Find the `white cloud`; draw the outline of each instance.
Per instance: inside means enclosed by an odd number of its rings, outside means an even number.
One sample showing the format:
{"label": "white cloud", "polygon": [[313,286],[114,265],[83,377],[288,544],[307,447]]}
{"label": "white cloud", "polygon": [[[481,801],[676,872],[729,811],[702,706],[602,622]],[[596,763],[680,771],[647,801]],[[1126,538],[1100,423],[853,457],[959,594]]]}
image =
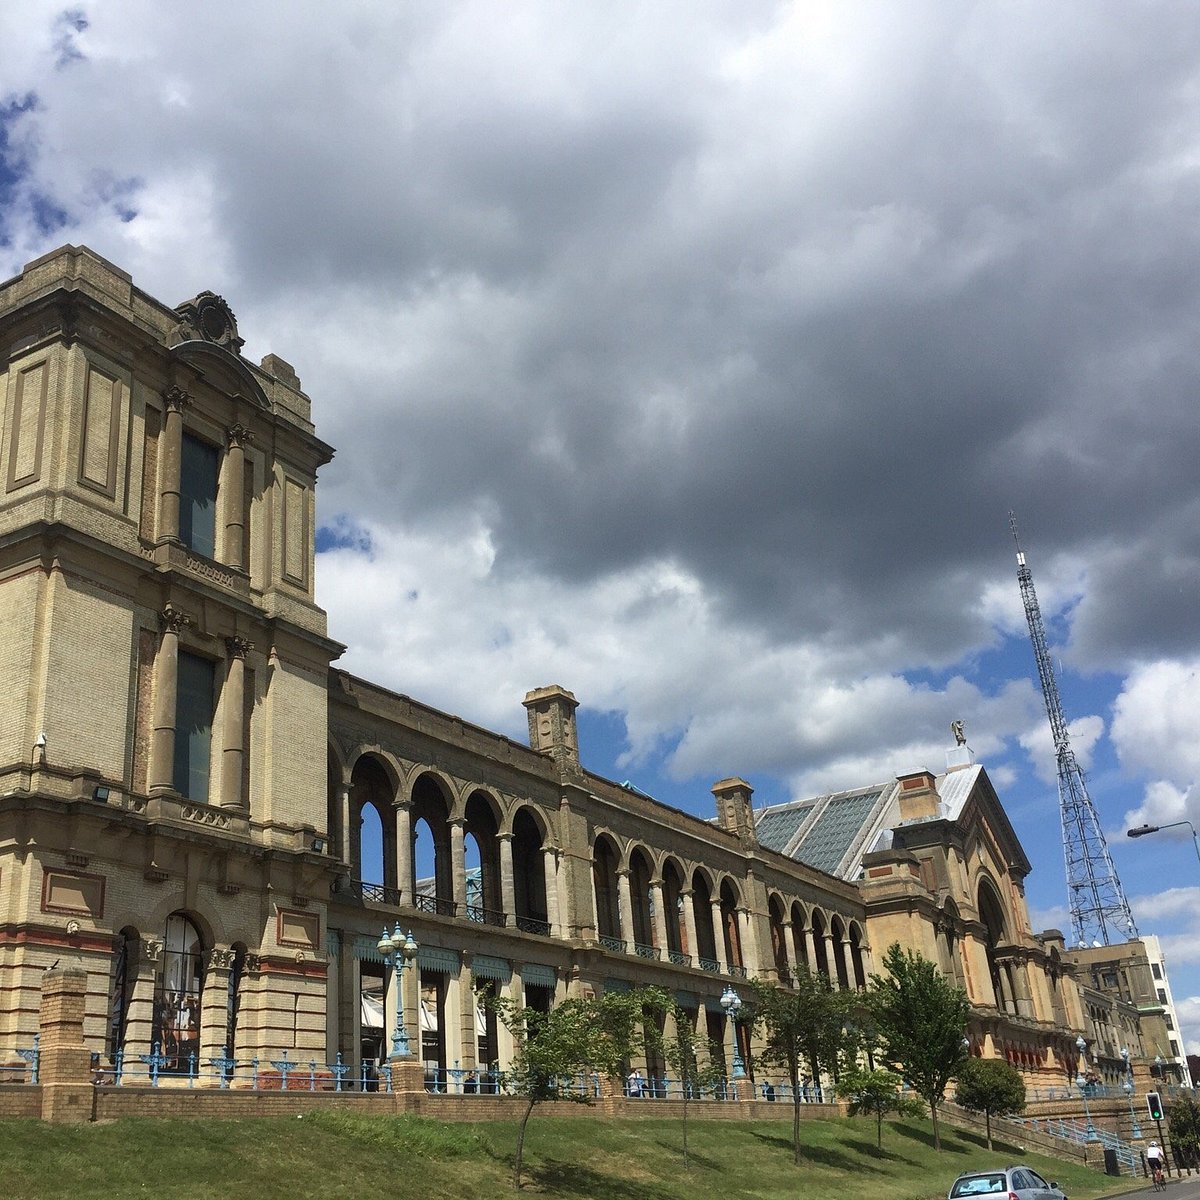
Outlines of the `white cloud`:
{"label": "white cloud", "polygon": [[[1057,761],[1052,731],[1043,711],[1041,719],[1032,723],[1018,735],[1018,739],[1039,778],[1045,783],[1052,785],[1057,782]],[[1078,717],[1067,724],[1071,747],[1080,766],[1086,772],[1090,767],[1094,750],[1105,731],[1105,723],[1102,717],[1095,715]]]}

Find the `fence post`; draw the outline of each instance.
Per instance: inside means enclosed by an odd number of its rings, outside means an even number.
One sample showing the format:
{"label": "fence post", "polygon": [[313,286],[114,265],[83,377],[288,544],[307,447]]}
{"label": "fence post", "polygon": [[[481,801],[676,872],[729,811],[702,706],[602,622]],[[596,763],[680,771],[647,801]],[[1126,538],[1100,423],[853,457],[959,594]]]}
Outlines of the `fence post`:
{"label": "fence post", "polygon": [[84,1043],[83,1026],[88,974],[80,963],[49,969],[43,973],[41,991],[39,1074],[42,1093],[41,1115],[44,1120],[56,1122],[82,1122],[92,1120],[94,1091],[91,1079],[91,1053]]}

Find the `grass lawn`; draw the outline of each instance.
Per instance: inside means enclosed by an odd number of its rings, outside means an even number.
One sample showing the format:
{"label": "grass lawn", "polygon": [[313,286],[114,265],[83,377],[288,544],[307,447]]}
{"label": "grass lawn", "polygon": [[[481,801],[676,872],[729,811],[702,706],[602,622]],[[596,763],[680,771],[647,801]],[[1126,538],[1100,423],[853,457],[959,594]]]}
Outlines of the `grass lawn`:
{"label": "grass lawn", "polygon": [[[52,1126],[33,1121],[0,1121],[0,1172],[5,1200],[111,1200],[142,1195],[183,1200],[280,1200],[377,1195],[402,1200],[510,1195],[514,1123],[446,1124],[424,1118],[368,1117],[328,1110],[300,1118],[221,1121],[130,1119],[104,1125]],[[1006,1145],[989,1154],[975,1135],[947,1129],[938,1155],[928,1122],[885,1122],[882,1152],[876,1148],[873,1121],[805,1121],[802,1126],[804,1164],[798,1169],[791,1162],[790,1121],[754,1122],[690,1121],[691,1170],[684,1171],[677,1120],[542,1119],[535,1115],[528,1128],[525,1196],[611,1198],[615,1200],[694,1200],[697,1195],[777,1200],[931,1200],[944,1196],[958,1172],[1021,1160],[1059,1182],[1073,1200],[1084,1200],[1130,1186],[1081,1166],[1028,1155]]]}

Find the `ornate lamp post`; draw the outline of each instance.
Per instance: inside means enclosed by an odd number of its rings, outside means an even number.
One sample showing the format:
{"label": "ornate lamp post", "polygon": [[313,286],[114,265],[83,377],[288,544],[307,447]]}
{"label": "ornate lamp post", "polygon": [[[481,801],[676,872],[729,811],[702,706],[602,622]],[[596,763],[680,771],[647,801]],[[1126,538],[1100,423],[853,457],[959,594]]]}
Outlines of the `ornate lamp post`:
{"label": "ornate lamp post", "polygon": [[402,978],[405,967],[416,957],[418,946],[410,932],[405,936],[397,922],[391,936],[385,926],[377,947],[387,966],[393,968],[396,988],[396,1021],[391,1040],[392,1044],[391,1058],[408,1058],[412,1056],[406,1027],[403,1018]]}
{"label": "ornate lamp post", "polygon": [[1123,1087],[1129,1103],[1131,1118],[1131,1137],[1138,1140],[1143,1137],[1135,1112],[1132,1099],[1134,1086],[1129,1047],[1123,1047],[1120,1052],[1125,1065],[1126,1077]]}
{"label": "ornate lamp post", "polygon": [[1081,1034],[1076,1041],[1076,1046],[1080,1056],[1080,1063],[1076,1081],[1082,1097],[1086,1116],[1086,1137],[1089,1142],[1097,1141],[1098,1137],[1091,1117],[1087,1097],[1087,1080],[1085,1071],[1086,1061],[1086,1043]]}
{"label": "ornate lamp post", "polygon": [[730,1018],[730,1025],[733,1054],[731,1079],[736,1080],[745,1079],[745,1070],[738,1044],[736,1026],[737,1019],[743,1002],[732,986],[727,984],[720,999],[720,1004]]}

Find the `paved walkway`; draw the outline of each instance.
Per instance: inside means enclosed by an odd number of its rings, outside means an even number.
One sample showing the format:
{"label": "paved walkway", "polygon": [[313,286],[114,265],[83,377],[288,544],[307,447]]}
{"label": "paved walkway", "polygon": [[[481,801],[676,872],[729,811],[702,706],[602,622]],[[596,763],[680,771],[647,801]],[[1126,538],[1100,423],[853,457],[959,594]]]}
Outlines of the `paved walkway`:
{"label": "paved walkway", "polygon": [[1110,1195],[1104,1200],[1120,1200],[1120,1197],[1137,1197],[1144,1198],[1162,1195],[1168,1200],[1200,1200],[1200,1175],[1185,1176],[1181,1179],[1173,1178],[1169,1183],[1165,1193],[1155,1193],[1147,1179],[1136,1189]]}

